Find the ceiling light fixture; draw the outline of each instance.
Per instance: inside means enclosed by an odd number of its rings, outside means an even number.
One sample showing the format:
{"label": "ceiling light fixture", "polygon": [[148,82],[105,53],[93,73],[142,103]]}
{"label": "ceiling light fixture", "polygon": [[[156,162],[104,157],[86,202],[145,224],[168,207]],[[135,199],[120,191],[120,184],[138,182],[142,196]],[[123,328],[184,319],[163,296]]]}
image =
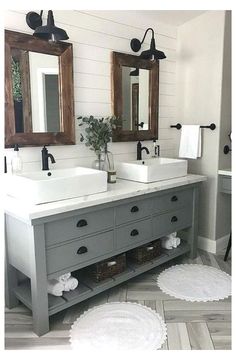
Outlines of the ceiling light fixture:
{"label": "ceiling light fixture", "polygon": [[40,14],[38,14],[34,12],[29,12],[26,16],[26,22],[29,27],[35,31],[33,35],[34,36],[44,40],[46,40],[50,42],[55,42],[69,39],[69,38],[65,30],[62,29],[55,26],[53,13],[52,10],[49,10],[48,13],[47,21],[47,25],[42,26],[42,16],[43,10],[41,10]]}
{"label": "ceiling light fixture", "polygon": [[150,44],[150,49],[144,51],[140,54],[140,58],[144,59],[157,60],[165,59],[166,57],[167,56],[163,52],[156,49],[154,34],[154,30],[152,28],[148,28],[145,32],[145,33],[141,42],[140,41],[139,39],[135,38],[132,39],[130,43],[131,48],[134,52],[138,52],[141,48],[141,46],[143,43],[145,39],[147,33],[150,29],[152,32],[152,36]]}

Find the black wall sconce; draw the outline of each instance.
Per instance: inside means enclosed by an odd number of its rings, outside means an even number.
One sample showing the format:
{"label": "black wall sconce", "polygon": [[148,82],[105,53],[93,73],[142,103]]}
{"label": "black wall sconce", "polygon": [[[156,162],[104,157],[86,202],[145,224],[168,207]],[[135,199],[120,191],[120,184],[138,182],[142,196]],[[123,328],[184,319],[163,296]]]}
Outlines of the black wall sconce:
{"label": "black wall sconce", "polygon": [[[227,154],[231,151],[233,150],[227,145],[225,145],[223,149],[224,154]],[[231,143],[232,141],[232,134],[230,131],[230,134],[228,136],[230,140]]]}
{"label": "black wall sconce", "polygon": [[148,28],[145,32],[145,33],[141,42],[140,41],[139,39],[135,38],[132,39],[130,43],[131,48],[134,52],[138,52],[141,48],[141,46],[143,43],[145,39],[147,33],[150,29],[152,32],[152,36],[150,44],[150,49],[146,50],[145,50],[140,54],[140,58],[144,59],[157,60],[165,59],[166,57],[167,56],[163,52],[156,49],[154,34],[154,30],[152,28]]}
{"label": "black wall sconce", "polygon": [[69,39],[69,38],[65,30],[62,29],[55,26],[53,13],[52,10],[49,10],[48,13],[47,21],[47,25],[42,26],[42,18],[43,10],[41,10],[39,14],[35,12],[31,12],[27,13],[26,18],[26,22],[29,27],[35,31],[33,35],[34,36],[44,40],[46,40],[50,42],[55,42]]}
{"label": "black wall sconce", "polygon": [[132,76],[139,76],[139,68],[135,68],[137,69],[131,71],[129,75]]}

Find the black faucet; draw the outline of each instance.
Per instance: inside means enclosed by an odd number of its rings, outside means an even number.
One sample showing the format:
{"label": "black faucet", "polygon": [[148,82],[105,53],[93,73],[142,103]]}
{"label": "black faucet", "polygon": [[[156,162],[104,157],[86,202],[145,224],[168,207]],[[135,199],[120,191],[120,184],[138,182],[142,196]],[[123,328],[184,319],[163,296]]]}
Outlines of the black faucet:
{"label": "black faucet", "polygon": [[155,156],[156,154],[159,158],[160,154],[160,145],[156,145],[157,150],[157,154],[156,152],[155,150]]}
{"label": "black faucet", "polygon": [[160,145],[155,145],[155,156],[159,157],[160,155]]}
{"label": "black faucet", "polygon": [[149,153],[149,151],[147,147],[142,147],[142,145],[140,141],[138,141],[137,146],[137,160],[142,160],[142,150],[145,150],[148,155]]}
{"label": "black faucet", "polygon": [[49,167],[48,158],[50,158],[52,163],[55,163],[56,162],[52,154],[48,153],[48,150],[45,145],[44,146],[41,151],[42,153],[42,170],[49,170]]}

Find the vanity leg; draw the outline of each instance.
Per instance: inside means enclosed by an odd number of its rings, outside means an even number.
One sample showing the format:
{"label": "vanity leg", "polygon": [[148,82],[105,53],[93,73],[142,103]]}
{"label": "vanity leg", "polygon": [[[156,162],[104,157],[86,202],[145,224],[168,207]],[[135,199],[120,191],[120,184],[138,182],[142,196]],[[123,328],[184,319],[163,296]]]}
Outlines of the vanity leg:
{"label": "vanity leg", "polygon": [[9,264],[8,255],[7,235],[6,230],[6,225],[5,228],[5,305],[10,309],[17,306],[19,302],[15,295],[13,290],[18,284],[17,271],[13,266]]}
{"label": "vanity leg", "polygon": [[45,244],[44,229],[43,225],[36,225],[31,228],[31,246],[30,250],[31,272],[31,291],[32,303],[33,325],[34,332],[39,336],[43,335],[49,331],[48,299],[47,288],[46,260],[45,251]]}
{"label": "vanity leg", "polygon": [[14,293],[13,289],[16,287],[17,287],[18,282],[17,279],[17,271],[14,267],[9,264],[7,259],[6,257],[5,270],[5,305],[10,309],[17,306],[19,302]]}
{"label": "vanity leg", "polygon": [[198,218],[199,198],[199,188],[197,185],[194,189],[193,194],[193,214],[192,227],[189,229],[188,234],[188,242],[190,246],[190,258],[193,259],[197,257],[197,253],[198,233]]}

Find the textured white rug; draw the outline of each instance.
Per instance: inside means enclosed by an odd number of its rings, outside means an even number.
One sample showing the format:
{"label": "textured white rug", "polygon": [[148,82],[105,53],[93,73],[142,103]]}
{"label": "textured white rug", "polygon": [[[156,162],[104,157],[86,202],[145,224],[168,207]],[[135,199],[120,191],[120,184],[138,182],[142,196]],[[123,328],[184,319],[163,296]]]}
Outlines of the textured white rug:
{"label": "textured white rug", "polygon": [[198,264],[183,264],[173,266],[163,271],[157,278],[157,284],[163,292],[176,298],[191,301],[204,301],[202,302],[224,299],[231,295],[231,276],[219,269],[209,266]]}
{"label": "textured white rug", "polygon": [[160,315],[150,308],[137,303],[121,302],[115,302],[111,303],[107,303],[103,305],[97,306],[83,313],[73,324],[70,331],[70,342],[73,350],[110,350],[114,352],[116,350],[155,350],[160,348],[166,339],[166,326]]}

